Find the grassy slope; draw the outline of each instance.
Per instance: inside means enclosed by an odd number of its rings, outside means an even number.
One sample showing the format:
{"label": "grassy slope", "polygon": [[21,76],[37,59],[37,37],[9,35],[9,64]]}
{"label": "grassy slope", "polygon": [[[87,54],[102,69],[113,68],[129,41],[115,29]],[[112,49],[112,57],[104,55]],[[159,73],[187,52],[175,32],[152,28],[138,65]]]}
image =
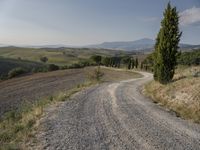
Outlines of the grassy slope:
{"label": "grassy slope", "polygon": [[157,82],[153,81],[146,85],[145,90],[147,94],[148,95],[152,97],[155,102],[165,106],[174,111],[178,114],[177,115],[187,119],[190,119],[196,122],[200,123],[200,77],[193,77],[194,72],[200,72],[200,67],[193,67],[187,68],[183,67],[181,68],[179,67],[176,71],[173,82],[167,85],[162,85]]}

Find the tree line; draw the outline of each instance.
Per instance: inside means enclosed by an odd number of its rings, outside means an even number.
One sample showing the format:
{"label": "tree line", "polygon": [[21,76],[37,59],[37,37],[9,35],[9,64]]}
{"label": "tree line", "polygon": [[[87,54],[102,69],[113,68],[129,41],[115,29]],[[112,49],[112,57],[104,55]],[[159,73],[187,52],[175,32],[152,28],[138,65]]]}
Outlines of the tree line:
{"label": "tree line", "polygon": [[138,68],[139,66],[139,62],[137,56],[136,58],[129,56],[119,56],[107,57],[109,56],[104,57],[99,55],[94,55],[96,56],[92,56],[91,59],[98,65],[103,65],[107,67],[112,67],[117,68],[126,67],[127,69],[131,69]]}

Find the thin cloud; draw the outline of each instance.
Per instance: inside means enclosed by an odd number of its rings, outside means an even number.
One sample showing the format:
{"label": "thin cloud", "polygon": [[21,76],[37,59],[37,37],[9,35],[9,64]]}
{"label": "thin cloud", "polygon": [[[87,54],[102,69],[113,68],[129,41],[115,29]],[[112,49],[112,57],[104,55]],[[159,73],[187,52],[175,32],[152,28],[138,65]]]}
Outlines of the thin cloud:
{"label": "thin cloud", "polygon": [[200,8],[198,8],[194,6],[195,7],[193,7],[189,9],[184,10],[184,11],[179,14],[180,16],[180,25],[184,26],[191,25],[200,24]]}

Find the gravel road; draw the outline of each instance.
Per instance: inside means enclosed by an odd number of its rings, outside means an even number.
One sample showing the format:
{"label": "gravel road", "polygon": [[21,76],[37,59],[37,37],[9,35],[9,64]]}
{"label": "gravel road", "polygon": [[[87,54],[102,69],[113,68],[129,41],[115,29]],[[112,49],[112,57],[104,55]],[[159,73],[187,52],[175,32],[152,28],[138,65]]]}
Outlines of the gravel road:
{"label": "gravel road", "polygon": [[177,117],[172,113],[157,105],[140,93],[141,86],[152,79],[152,75],[148,73],[141,73],[145,76],[139,79],[135,79],[98,85],[83,91],[76,94],[69,100],[56,107],[49,108],[41,122],[42,127],[36,137],[40,143],[38,146],[33,148],[53,150],[58,149],[68,149],[73,150],[88,149],[92,150],[101,149],[111,149],[115,150],[128,149],[144,150],[148,149],[171,150],[200,150],[200,126]]}

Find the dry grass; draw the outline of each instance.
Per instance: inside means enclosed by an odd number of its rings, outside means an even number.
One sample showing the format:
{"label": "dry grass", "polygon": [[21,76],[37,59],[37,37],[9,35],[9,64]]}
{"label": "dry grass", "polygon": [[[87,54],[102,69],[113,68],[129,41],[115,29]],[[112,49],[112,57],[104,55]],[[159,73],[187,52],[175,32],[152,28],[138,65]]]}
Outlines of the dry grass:
{"label": "dry grass", "polygon": [[200,72],[200,67],[194,67],[186,68],[182,66],[177,69],[174,77],[173,82],[170,83],[166,85],[161,85],[160,83],[153,81],[146,85],[145,88],[146,94],[151,97],[152,97],[155,102],[165,106],[172,110],[176,112],[178,116],[180,116],[186,119],[189,119],[195,122],[200,123],[200,77],[195,77],[195,73]]}

